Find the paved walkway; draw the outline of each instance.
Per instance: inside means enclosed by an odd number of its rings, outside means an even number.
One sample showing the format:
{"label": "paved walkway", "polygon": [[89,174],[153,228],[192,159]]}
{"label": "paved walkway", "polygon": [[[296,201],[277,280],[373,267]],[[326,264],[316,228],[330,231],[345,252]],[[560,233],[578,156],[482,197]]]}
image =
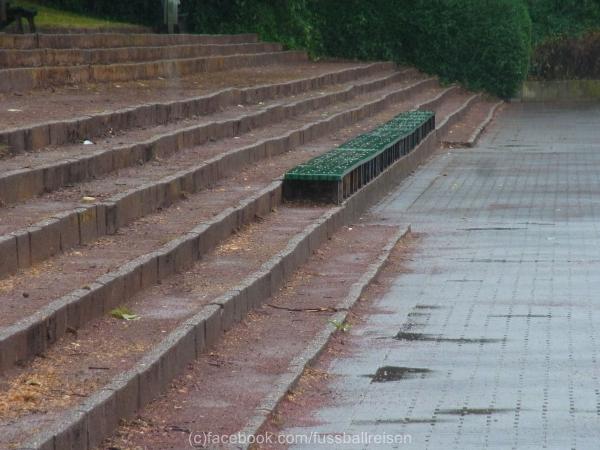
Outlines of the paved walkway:
{"label": "paved walkway", "polygon": [[[331,369],[335,402],[320,409],[316,415],[324,424],[312,428],[287,428],[285,433],[407,433],[413,445],[352,445],[344,448],[517,449],[533,448],[592,449],[600,445],[600,135],[599,125],[600,107],[555,108],[530,105],[513,105],[500,116],[477,148],[441,154],[409,179],[376,211],[387,222],[412,223],[413,231],[426,233],[410,266],[411,273],[399,275],[388,293],[376,302],[377,307],[390,313],[369,316],[367,324],[352,331],[361,334],[358,352],[334,361]],[[401,378],[397,381],[379,382],[389,377]],[[318,448],[313,444],[302,448]]]}

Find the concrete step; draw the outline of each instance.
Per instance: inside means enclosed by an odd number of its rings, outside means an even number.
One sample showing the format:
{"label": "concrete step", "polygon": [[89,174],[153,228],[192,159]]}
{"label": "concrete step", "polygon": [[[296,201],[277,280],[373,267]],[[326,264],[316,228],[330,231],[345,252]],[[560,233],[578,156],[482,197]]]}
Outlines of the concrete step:
{"label": "concrete step", "polygon": [[127,132],[110,135],[94,145],[76,144],[48,148],[35,153],[24,153],[0,161],[0,167],[4,173],[0,178],[0,197],[4,204],[11,204],[76,183],[99,177],[124,168],[145,163],[156,158],[164,158],[185,149],[218,139],[237,136],[256,128],[279,122],[287,118],[320,108],[380,89],[392,84],[403,82],[404,74],[400,72],[370,78],[365,81],[332,86],[324,91],[308,91],[303,94],[247,106],[242,108],[238,105],[230,107],[202,119],[194,117],[149,128],[137,128]]}
{"label": "concrete step", "polygon": [[460,147],[473,147],[487,126],[492,120],[495,114],[504,103],[503,101],[481,97],[472,106],[462,120],[450,127],[443,139],[445,145],[453,148]]}
{"label": "concrete step", "polygon": [[[404,80],[402,75],[382,73],[363,80],[260,105],[215,110],[210,120],[191,125],[180,119],[146,130],[126,131],[119,138],[128,140],[131,157],[135,146],[163,131],[164,142],[155,139],[147,151],[160,157],[145,165],[115,164],[114,145],[116,137],[109,137],[106,149],[98,149],[110,155],[111,166],[102,172],[102,179],[82,182],[47,184],[54,193],[11,207],[13,223],[0,241],[1,262],[23,270],[0,281],[0,370],[4,370],[0,390],[12,401],[26,398],[17,394],[34,389],[35,406],[15,403],[10,409],[0,409],[0,447],[50,449],[93,448],[116,427],[120,418],[130,418],[169,386],[171,380],[251,310],[277,291],[285,280],[343,225],[356,221],[365,210],[436,150],[439,136],[443,136],[478,103],[479,97],[455,87],[442,88],[430,79]],[[417,150],[403,158],[339,206],[286,206],[281,199],[281,175],[288,169],[374,127],[405,110],[415,108],[436,110],[439,129],[427,137]],[[105,317],[112,308],[125,304],[142,316],[139,321],[123,322]],[[82,189],[96,190],[100,198],[92,204],[78,204]],[[70,158],[86,154],[66,145],[61,163],[75,169]],[[17,228],[46,214],[56,216],[29,228]],[[0,163],[9,166],[28,155],[18,155]],[[50,149],[38,153],[43,157],[59,153]],[[19,168],[30,174],[40,168]],[[53,155],[46,161],[58,164]]]}
{"label": "concrete step", "polygon": [[82,34],[0,34],[0,49],[88,49],[100,48],[166,46],[192,44],[200,44],[205,45],[214,44],[218,45],[248,43],[258,43],[258,36],[254,34],[222,35],[161,34],[108,33],[86,33]]}
{"label": "concrete step", "polygon": [[[112,134],[138,127],[151,127],[189,118],[211,114],[231,106],[255,104],[276,98],[295,95],[391,70],[396,67],[390,63],[354,64],[324,64],[286,65],[270,67],[257,76],[256,71],[252,76],[246,71],[229,71],[216,77],[202,77],[201,95],[197,95],[194,78],[178,81],[175,86],[162,86],[148,85],[140,92],[140,87],[128,84],[106,93],[110,98],[102,99],[102,108],[107,112],[94,112],[96,92],[80,94],[75,98],[67,94],[50,94],[46,96],[46,103],[57,109],[64,109],[65,104],[69,104],[69,111],[62,117],[49,121],[38,122],[45,112],[37,98],[8,103],[7,108],[16,111],[26,110],[28,114],[39,119],[29,124],[25,119],[18,120],[6,113],[0,112],[0,121],[9,125],[5,128],[0,127],[0,144],[6,145],[4,158],[26,151],[38,150],[50,145],[55,146]],[[140,97],[140,104],[131,106],[129,91],[136,88],[135,97]],[[167,102],[158,100],[166,97],[170,98]],[[268,82],[272,79],[281,80],[277,82]],[[410,73],[419,74],[414,69]],[[18,127],[10,126],[19,123]]]}
{"label": "concrete step", "polygon": [[[276,124],[268,121],[268,127],[255,130],[246,136],[232,136],[222,141],[208,142],[198,146],[193,146],[171,157],[146,166],[135,166],[105,179],[92,181],[82,186],[73,186],[10,208],[12,218],[2,225],[2,246],[7,255],[0,273],[7,274],[43,261],[55,254],[66,251],[74,246],[90,243],[107,234],[113,234],[126,224],[180,201],[181,196],[197,192],[212,186],[224,177],[238,174],[246,165],[287,151],[336,127],[338,123],[352,119],[352,115],[364,115],[368,108],[380,108],[393,98],[409,106],[439,90],[434,79],[407,82],[405,87],[392,86],[383,91],[362,95],[344,103],[325,105],[298,116],[292,116]],[[82,203],[82,195],[94,195],[95,200],[90,203]],[[239,186],[234,185],[233,190],[240,190]]]}
{"label": "concrete step", "polygon": [[[361,309],[365,292],[379,288],[378,273],[388,264],[397,269],[403,261],[399,258],[414,241],[407,229],[372,223],[368,214],[349,226],[340,228],[286,281],[281,289],[272,295],[225,334],[222,340],[209,349],[199,353],[197,360],[188,365],[163,394],[138,412],[139,421],[128,421],[118,428],[110,438],[102,442],[100,448],[138,448],[157,449],[184,446],[187,441],[197,446],[215,444],[203,432],[207,429],[218,435],[265,436],[261,427],[279,403],[288,397],[292,403],[305,384],[296,389],[295,385],[304,368],[311,365],[331,338],[338,345],[332,350],[329,346],[324,352],[343,349],[344,343],[357,325],[354,305]],[[307,376],[317,387],[325,381],[314,371]],[[164,424],[183,424],[190,431],[185,434]],[[336,324],[349,325],[349,332],[337,331]],[[211,411],[200,416],[197,411]]]}
{"label": "concrete step", "polygon": [[0,70],[0,92],[25,91],[29,90],[74,84],[112,82],[152,79],[160,77],[169,78],[183,77],[197,73],[223,71],[243,67],[306,61],[307,57],[306,52],[294,51],[275,52],[192,58],[133,63],[98,65],[85,65],[64,67],[60,66],[27,68],[6,69]]}
{"label": "concrete step", "polygon": [[237,54],[249,54],[277,52],[282,50],[282,44],[258,42],[260,43],[226,44],[193,44],[166,46],[144,47],[123,47],[100,49],[66,49],[0,50],[0,67],[12,68],[55,66],[102,65],[107,64],[124,63],[192,58],[211,56],[223,56]]}
{"label": "concrete step", "polygon": [[[172,208],[165,209],[123,228],[118,234],[51,259],[47,264],[25,271],[6,280],[11,289],[1,294],[1,308],[6,311],[1,320],[3,326],[0,332],[0,355],[4,355],[3,367],[6,371],[19,362],[44,352],[71,327],[76,329],[125,301],[137,292],[183,270],[241,226],[251,222],[258,216],[264,217],[281,202],[281,182],[272,180],[292,166],[332,147],[335,143],[361,133],[396,114],[399,107],[443,105],[443,96],[452,90],[438,90],[418,102],[393,92],[374,102],[348,110],[308,127],[303,127],[304,137],[290,142],[307,142],[323,134],[327,137],[312,145],[305,144],[273,158],[269,165],[257,163],[235,177],[225,179],[211,189],[190,195]],[[386,186],[409,173],[403,169],[398,174],[391,171],[379,181],[369,184],[356,198],[366,195],[378,186]],[[403,158],[404,164],[412,167],[420,155],[416,153]],[[25,289],[27,296],[17,295]],[[334,131],[345,126],[339,133]],[[290,150],[287,145],[282,151]]]}
{"label": "concrete step", "polygon": [[[142,318],[125,326],[109,317],[99,320],[94,328],[81,330],[76,337],[65,339],[36,366],[37,379],[49,379],[51,370],[60,375],[58,383],[53,383],[52,390],[73,392],[95,398],[99,386],[110,386],[113,380],[131,371],[138,371],[139,365],[161,361],[146,375],[142,375],[138,382],[140,404],[144,404],[165,390],[172,399],[168,380],[176,373],[186,369],[186,352],[190,362],[212,348],[211,341],[226,330],[229,337],[233,324],[262,303],[294,307],[330,305],[344,307],[340,302],[375,262],[397,231],[391,227],[371,225],[359,225],[324,234],[331,239],[314,248],[319,253],[310,257],[311,248],[304,249],[307,255],[298,259],[298,263],[309,258],[306,265],[288,264],[290,272],[285,274],[279,285],[288,280],[293,288],[280,290],[275,286],[246,295],[245,309],[225,311],[226,303],[220,311],[221,330],[216,330],[216,323],[211,321],[211,313],[219,312],[218,305],[239,283],[251,283],[263,267],[268,267],[278,261],[276,250],[286,254],[293,248],[303,248],[292,244],[286,247],[287,240],[298,241],[310,234],[310,221],[328,217],[320,211],[309,208],[288,208],[284,207],[262,222],[242,230],[237,236],[225,242],[201,264],[197,265],[186,274],[174,277],[170,285],[150,290],[143,296],[136,297],[130,304]],[[301,315],[267,308],[263,309],[268,329],[276,320],[281,327],[287,318],[289,330],[298,340],[294,346],[281,348],[273,358],[278,358],[280,370],[284,370],[297,353],[302,353],[303,345],[309,344],[314,336],[305,329],[301,331],[288,323],[291,317],[298,319]],[[181,348],[178,355],[169,358],[161,357],[160,351],[148,351],[144,349],[164,347],[165,335],[179,335]],[[186,339],[180,331],[189,322],[188,330],[201,312],[205,315],[202,331],[195,330],[195,339]],[[279,334],[274,332],[271,339],[261,335],[243,334],[241,341],[250,338],[256,349],[264,349]],[[55,399],[46,398],[45,407],[65,418],[65,406],[77,407],[81,399],[73,398],[69,404],[57,407]],[[325,286],[335,278],[336,287],[327,286],[323,291],[336,299],[322,301],[309,294],[310,286]],[[118,402],[116,416],[132,417],[138,409],[121,398]],[[252,412],[245,404],[229,425],[237,431]],[[87,447],[78,445],[74,448],[91,448],[102,437],[97,425],[88,423],[87,436],[92,436]],[[313,324],[322,328],[336,313],[327,310],[314,314]],[[19,436],[27,422],[27,418],[20,418],[15,427],[7,430],[7,438]],[[208,292],[193,288],[207,283],[209,272],[220,286]],[[211,372],[203,372],[209,379],[200,383],[195,379],[199,389],[220,384],[218,380],[212,380]],[[252,260],[251,253],[235,250],[240,240],[260,256]],[[46,415],[40,418],[46,429],[53,429],[57,418]],[[119,347],[122,342],[129,342],[127,355],[109,350]],[[10,378],[15,381],[31,376],[30,368]],[[165,317],[165,310],[175,310],[177,324]],[[106,337],[101,344],[93,345],[99,333]],[[278,236],[272,241],[263,238],[269,234]],[[76,344],[78,356],[58,356],[72,354]],[[259,382],[259,387],[266,397],[265,385]],[[117,420],[110,420],[108,428],[114,428]],[[238,362],[248,368],[245,357]],[[288,219],[299,220],[290,227]],[[351,239],[353,243],[342,245],[345,239]],[[272,358],[263,354],[263,363]],[[106,370],[94,370],[89,367],[104,367]],[[169,414],[177,414],[172,404]],[[294,273],[294,268],[299,268],[301,273]],[[244,382],[252,382],[249,376]]]}
{"label": "concrete step", "polygon": [[[16,444],[28,448],[92,448],[116,426],[119,418],[128,418],[167,388],[171,380],[202,352],[212,345],[250,310],[275,293],[303,262],[343,225],[353,222],[375,198],[381,197],[390,183],[398,182],[400,173],[407,174],[434,150],[436,141],[433,133],[410,158],[405,158],[390,168],[386,178],[379,178],[340,207],[330,207],[324,211],[311,207],[296,208],[280,207],[273,216],[265,217],[249,229],[244,230],[218,248],[202,262],[194,264],[184,275],[175,275],[161,285],[174,290],[166,299],[159,290],[145,290],[135,300],[136,308],[146,308],[143,318],[124,327],[122,322],[104,319],[81,331],[82,341],[73,343],[70,339],[61,341],[53,351],[63,355],[66,348],[86,348],[81,354],[91,358],[79,361],[88,366],[83,371],[65,362],[63,373],[53,353],[45,358],[66,383],[56,387],[61,393],[67,383],[76,392],[88,399],[82,402],[77,397],[61,404],[51,401],[46,404],[46,414],[36,415],[26,411],[19,411],[18,421],[12,419],[10,428],[5,420],[0,426],[4,433],[2,444]],[[103,324],[119,327],[106,332],[107,348],[115,349],[115,343],[128,343],[126,352],[110,352],[119,362],[106,375],[96,372],[94,358],[103,359],[105,347],[93,346]],[[216,289],[206,295],[188,290],[180,276],[187,277],[196,286],[198,274],[203,274]],[[240,252],[240,258],[233,257],[228,265],[225,255],[241,245],[246,246],[262,253],[254,262],[251,251],[247,256]],[[25,378],[34,367],[27,367],[12,376],[10,386],[18,385],[13,381]],[[258,236],[275,236],[281,233],[284,237],[269,247]],[[151,334],[135,333],[133,327],[142,325]],[[47,371],[36,363],[35,369],[42,378]],[[387,113],[388,117],[397,113],[391,103]],[[173,302],[170,307],[160,303],[152,304],[153,300]],[[326,148],[330,147],[336,139],[321,143]],[[138,340],[139,335],[148,336],[145,344]],[[384,115],[371,117],[380,123]],[[356,133],[356,127],[349,127],[348,133]],[[37,427],[31,427],[31,420],[36,420]],[[248,239],[248,234],[255,236],[257,240]],[[223,284],[213,283],[222,278]],[[132,334],[121,334],[128,329]]]}

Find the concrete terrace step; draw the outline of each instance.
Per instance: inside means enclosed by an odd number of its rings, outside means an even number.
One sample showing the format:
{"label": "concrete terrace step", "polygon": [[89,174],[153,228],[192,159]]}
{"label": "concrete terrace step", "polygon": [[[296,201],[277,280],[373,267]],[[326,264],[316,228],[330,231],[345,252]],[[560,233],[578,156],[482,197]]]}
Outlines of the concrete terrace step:
{"label": "concrete terrace step", "polygon": [[481,97],[476,101],[462,120],[452,126],[444,137],[443,141],[446,146],[455,147],[471,147],[475,145],[480,135],[482,134],[486,127],[492,120],[497,110],[503,105],[503,101]]}
{"label": "concrete terrace step", "polygon": [[[79,248],[77,252],[58,256],[47,265],[11,278],[8,285],[13,287],[2,295],[3,321],[5,325],[1,332],[0,354],[4,355],[3,366],[7,370],[16,363],[44,351],[66,332],[67,327],[77,328],[126,300],[140,290],[181,271],[224,239],[235,229],[254,220],[256,215],[264,217],[281,201],[281,182],[269,182],[298,162],[328,150],[334,143],[365,131],[392,117],[408,105],[430,107],[443,106],[443,97],[453,89],[447,89],[417,103],[408,99],[399,102],[400,98],[391,94],[377,103],[352,110],[322,123],[329,127],[320,127],[326,137],[312,145],[303,145],[274,159],[270,165],[258,164],[207,191],[192,195],[177,205],[176,210],[164,210],[134,224],[108,240],[100,240],[98,244]],[[384,176],[370,184],[349,200],[358,199],[380,186],[396,182],[398,177],[408,174],[409,168],[398,173],[390,169]],[[419,153],[410,153],[401,165],[419,160]],[[19,299],[18,308],[14,307],[18,291],[27,289],[27,297]],[[331,135],[334,130],[357,121],[362,121]],[[60,272],[60,284],[52,281],[57,279],[56,272]],[[315,134],[305,134],[304,142],[311,138]],[[427,141],[432,143],[436,137],[434,132]],[[76,289],[83,283],[89,283],[82,289]],[[173,240],[160,245],[172,236]],[[136,254],[149,252],[136,258]]]}
{"label": "concrete terrace step", "polygon": [[305,52],[293,51],[276,52],[192,58],[121,64],[40,67],[32,68],[0,69],[0,92],[10,92],[22,90],[27,90],[74,84],[97,82],[112,82],[149,79],[161,77],[172,78],[181,77],[201,72],[210,72],[228,70],[243,67],[271,64],[300,62],[308,60]]}
{"label": "concrete terrace step", "polygon": [[104,33],[87,33],[83,34],[0,34],[0,48],[5,49],[71,49],[75,48],[84,49],[126,47],[138,46],[138,47],[184,45],[189,44],[201,44],[205,45],[212,44],[220,45],[229,44],[252,43],[258,42],[258,36],[254,34],[222,35],[167,34]]}
{"label": "concrete terrace step", "polygon": [[10,50],[0,49],[0,67],[9,68],[16,68],[50,66],[100,65],[107,64],[179,59],[212,56],[223,56],[235,54],[243,54],[277,52],[282,50],[282,44],[258,42],[258,43],[226,44],[191,44],[168,46],[142,47],[123,47],[100,49],[54,49]]}
{"label": "concrete terrace step", "polygon": [[[214,113],[223,108],[239,105],[255,104],[274,98],[294,95],[310,90],[314,90],[368,76],[395,68],[390,62],[354,65],[350,64],[293,65],[279,66],[265,72],[262,77],[254,75],[255,82],[245,71],[232,71],[215,78],[202,77],[202,91],[210,91],[202,96],[190,95],[190,91],[197,92],[187,84],[190,80],[184,79],[181,87],[149,86],[155,93],[177,97],[180,92],[183,98],[157,103],[151,92],[146,102],[137,106],[133,105],[123,109],[119,100],[120,90],[110,92],[111,99],[103,106],[108,107],[116,101],[116,108],[101,113],[89,111],[89,94],[78,97],[76,105],[70,105],[72,109],[71,116],[49,122],[21,125],[17,128],[11,127],[0,131],[0,143],[5,145],[7,154],[11,154],[40,149],[49,145],[63,145],[138,127],[146,127],[164,124],[188,118]],[[36,114],[35,106],[28,101],[14,103],[8,106],[32,109],[31,114]],[[63,95],[48,95],[48,102],[56,102],[57,107],[63,103]],[[281,82],[264,83],[270,77],[284,78]],[[0,118],[9,123],[10,115],[0,113]],[[233,85],[241,82],[240,87],[222,87],[224,82]],[[126,84],[123,88],[129,91],[130,86]]]}
{"label": "concrete terrace step", "polygon": [[[80,244],[88,243],[106,234],[110,234],[131,221],[179,201],[183,192],[193,193],[212,185],[228,174],[236,173],[249,163],[287,151],[300,143],[316,137],[347,122],[365,115],[370,108],[381,108],[393,100],[402,101],[409,107],[411,98],[418,100],[436,91],[434,78],[418,81],[407,81],[405,87],[388,88],[388,93],[365,94],[345,103],[326,105],[297,117],[292,116],[278,124],[267,122],[270,126],[253,132],[250,136],[231,136],[222,142],[212,142],[184,151],[155,165],[133,167],[123,174],[117,174],[106,180],[93,181],[80,188],[76,186],[56,193],[57,197],[47,196],[10,208],[12,218],[3,224],[4,235],[1,242],[7,256],[0,273],[12,273],[17,267],[26,268],[29,264],[42,261],[54,254]],[[83,191],[100,197],[93,205],[80,203]],[[190,168],[190,160],[196,162]]]}
{"label": "concrete terrace step", "polygon": [[[282,207],[278,212],[226,242],[205,260],[195,264],[185,274],[175,275],[161,284],[168,290],[152,289],[142,292],[134,301],[135,307],[144,311],[146,323],[154,330],[146,335],[150,341],[141,342],[133,327],[128,327],[132,334],[120,334],[106,330],[109,349],[111,336],[122,342],[132,340],[125,353],[116,356],[120,362],[106,375],[93,373],[94,360],[104,360],[104,348],[95,347],[85,342],[105,324],[119,327],[119,332],[125,331],[121,324],[103,319],[82,332],[82,341],[74,347],[89,349],[89,359],[78,361],[88,366],[82,371],[51,358],[51,365],[61,364],[68,370],[57,377],[88,399],[81,403],[77,400],[56,405],[48,396],[46,413],[39,414],[13,409],[18,415],[18,421],[2,418],[3,444],[19,444],[27,448],[83,448],[92,448],[116,426],[118,419],[130,417],[161,392],[166,390],[171,380],[202,352],[214,343],[250,310],[275,293],[286,279],[341,226],[357,219],[367,206],[429,155],[435,148],[435,134],[431,134],[411,156],[403,159],[390,169],[383,178],[379,178],[340,207],[332,207],[325,210],[311,207],[295,208]],[[224,283],[205,295],[187,288],[186,281],[193,284],[210,274]],[[262,254],[252,261],[252,254],[233,256],[226,265],[227,253],[235,252],[240,245],[236,238]],[[257,237],[280,234],[285,236],[269,247]],[[45,375],[46,369],[37,364],[30,369],[26,368],[13,378],[26,377],[29,369]],[[62,354],[61,349],[74,348],[72,342],[60,341],[56,354]],[[248,239],[248,233],[257,236],[256,242]],[[323,143],[325,149],[331,145],[332,140]],[[398,110],[388,111],[387,116],[396,114]],[[173,314],[176,304],[182,307]],[[287,239],[289,244],[280,250]],[[207,277],[211,285],[214,277]],[[56,389],[65,389],[63,384]]]}
{"label": "concrete terrace step", "polygon": [[[294,246],[316,222],[325,220],[328,214],[316,208],[291,208],[283,207],[265,220],[240,231],[237,235],[226,241],[203,261],[194,265],[187,273],[172,277],[167,285],[150,289],[132,300],[131,305],[142,318],[126,327],[112,318],[102,318],[89,328],[81,331],[76,338],[64,340],[33,368],[24,371],[14,378],[24,379],[34,371],[40,379],[49,376],[51,370],[64,375],[52,389],[74,391],[82,395],[94,396],[95,388],[109,384],[115,378],[121,376],[149,359],[153,352],[145,349],[160,346],[166,335],[176,332],[199,313],[213,311],[236,285],[249,283],[264,267],[270,267],[278,258],[278,253],[286,253],[288,241]],[[347,290],[362,274],[366,266],[373,261],[395,230],[390,227],[373,225],[364,227],[359,226],[329,234],[332,239],[325,244],[328,248],[316,247],[322,239],[315,239],[315,249],[319,248],[320,254],[312,257],[312,263],[319,261],[320,275],[294,276],[293,270],[299,263],[287,263],[283,280],[288,279],[305,294],[307,284],[311,282],[324,285],[327,277],[336,279],[336,289],[322,289],[335,295],[340,288]],[[277,303],[267,296],[270,291],[274,297],[287,294],[293,299],[294,289],[279,293],[276,285],[261,292],[252,293],[247,299],[246,308],[221,314],[221,328],[227,330],[244,316],[247,310],[259,306],[261,302]],[[144,379],[142,405],[168,387],[168,379],[172,377],[165,366],[164,371],[150,386]],[[0,430],[7,438],[21,434],[29,418],[24,416],[12,430],[0,421]],[[77,405],[79,399],[73,398],[69,404],[56,408],[56,399],[45,397],[44,407],[64,414],[65,407]],[[109,349],[119,347],[119,342],[130,342],[128,355],[117,355]],[[53,426],[56,418],[50,415],[40,417],[44,427]],[[313,319],[324,325],[333,312],[324,312]],[[173,308],[176,303],[176,313],[170,318],[165,317],[165,309]],[[107,337],[100,345],[94,343],[97,332]],[[344,246],[344,251],[338,251],[343,239],[353,239],[352,244]],[[205,350],[206,344],[201,342],[190,357]],[[60,357],[71,353],[74,345],[82,356]],[[304,302],[314,302],[311,306],[324,304],[307,295]],[[174,360],[171,369],[175,374],[182,361]],[[243,241],[250,252],[236,250]],[[90,370],[89,367],[109,367],[107,371]],[[207,290],[199,289],[209,283],[216,288]],[[244,423],[235,421],[231,426],[241,428]],[[305,335],[298,340],[300,345],[309,337]],[[271,240],[264,238],[269,235],[278,236]],[[333,250],[331,241],[339,248]],[[358,256],[350,252],[361,251]],[[301,262],[306,256],[296,258]],[[252,253],[260,255],[252,259]]]}
{"label": "concrete terrace step", "polygon": [[[99,448],[141,448],[152,450],[181,447],[189,440],[199,447],[202,437],[201,430],[209,430],[227,435],[259,436],[260,426],[270,415],[278,403],[292,392],[297,394],[294,384],[303,369],[320,353],[328,339],[333,335],[342,342],[347,339],[348,333],[337,333],[334,324],[347,322],[355,326],[355,317],[349,310],[363,295],[367,287],[388,262],[397,267],[397,259],[388,260],[391,250],[402,251],[411,243],[410,233],[405,229],[373,223],[368,214],[348,226],[338,230],[286,281],[281,289],[272,295],[225,334],[223,340],[198,355],[198,359],[185,368],[163,395],[138,412],[141,422],[130,421],[118,428],[111,438],[103,442]],[[191,433],[187,434],[164,427],[164,423],[173,424],[185,424]],[[200,416],[197,411],[211,411]]]}
{"label": "concrete terrace step", "polygon": [[336,85],[332,85],[329,92],[308,91],[299,97],[295,96],[243,108],[234,106],[200,120],[192,118],[144,129],[137,129],[105,138],[96,145],[75,144],[48,149],[35,153],[25,153],[0,161],[0,168],[5,172],[0,177],[0,198],[6,205],[27,199],[46,192],[51,192],[64,186],[94,178],[130,166],[145,163],[157,157],[164,158],[181,150],[220,138],[237,136],[255,128],[279,122],[283,119],[336,103],[347,101],[356,96],[368,93],[402,81],[405,76],[401,72],[373,78],[362,82],[346,84],[335,90]]}

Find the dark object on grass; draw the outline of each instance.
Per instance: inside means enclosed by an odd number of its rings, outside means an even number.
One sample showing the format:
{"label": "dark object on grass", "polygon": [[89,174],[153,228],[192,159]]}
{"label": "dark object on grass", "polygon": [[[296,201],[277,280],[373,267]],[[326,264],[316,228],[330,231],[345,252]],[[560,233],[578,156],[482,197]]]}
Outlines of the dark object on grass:
{"label": "dark object on grass", "polygon": [[20,34],[24,32],[22,20],[24,18],[28,21],[29,27],[29,31],[34,34],[36,30],[34,19],[37,14],[37,10],[28,9],[20,7],[11,7],[9,2],[5,0],[0,0],[0,30],[4,29],[13,22],[17,21],[17,29]]}

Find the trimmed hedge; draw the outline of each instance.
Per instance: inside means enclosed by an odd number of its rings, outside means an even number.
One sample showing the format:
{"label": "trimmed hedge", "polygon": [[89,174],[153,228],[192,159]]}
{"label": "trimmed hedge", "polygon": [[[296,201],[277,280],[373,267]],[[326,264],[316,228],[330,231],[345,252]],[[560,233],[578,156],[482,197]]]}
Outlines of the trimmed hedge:
{"label": "trimmed hedge", "polygon": [[508,97],[514,94],[527,74],[530,48],[531,23],[524,0],[290,0],[283,2],[264,0],[183,0],[183,7],[188,13],[188,29],[198,32],[258,32],[263,39],[280,41],[290,46],[306,48],[312,55],[364,59],[390,59],[402,63],[413,64],[427,72],[434,73],[449,81],[459,81],[474,89],[484,89],[502,97]]}
{"label": "trimmed hedge", "polygon": [[352,0],[333,0],[320,3],[319,12],[324,21],[322,32],[324,53],[330,55],[383,58],[413,64],[427,72],[436,74],[449,81],[458,81],[474,89],[484,89],[501,97],[509,97],[515,93],[527,75],[530,46],[531,25],[525,4],[520,0],[409,0],[397,1],[375,0],[364,1]]}
{"label": "trimmed hedge", "polygon": [[593,30],[600,30],[600,0],[527,0],[530,14],[533,24],[533,42],[537,44],[547,39],[554,39],[560,36],[578,36],[586,32]]}
{"label": "trimmed hedge", "polygon": [[254,32],[259,33],[263,40],[280,42],[291,48],[301,48],[306,49],[314,55],[318,54],[319,44],[318,30],[314,29],[318,20],[311,0],[292,0],[280,1],[258,0],[182,0],[181,7],[186,14],[187,20],[186,27],[190,32],[207,33],[237,33]]}
{"label": "trimmed hedge", "polygon": [[[502,97],[508,97],[514,94],[527,73],[530,48],[531,25],[525,0],[288,0],[284,1],[262,0],[182,0],[181,7],[187,18],[186,29],[191,32],[218,33],[258,32],[262,39],[280,42],[291,48],[305,48],[313,55],[363,59],[383,59],[415,65],[425,71],[436,74],[448,81],[459,81],[474,89],[484,89]],[[79,12],[151,25],[159,24],[161,17],[161,0],[45,0],[46,3]],[[576,0],[596,2],[600,0]]]}

